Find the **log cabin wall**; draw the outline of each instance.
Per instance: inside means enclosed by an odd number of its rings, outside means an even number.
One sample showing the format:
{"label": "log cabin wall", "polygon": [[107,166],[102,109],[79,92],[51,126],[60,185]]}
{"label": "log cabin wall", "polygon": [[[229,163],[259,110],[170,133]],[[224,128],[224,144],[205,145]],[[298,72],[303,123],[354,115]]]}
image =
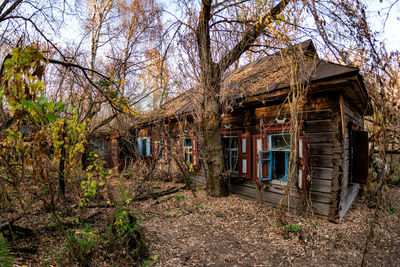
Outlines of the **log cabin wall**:
{"label": "log cabin wall", "polygon": [[352,163],[351,146],[351,142],[352,130],[364,130],[364,120],[362,116],[354,109],[350,103],[345,97],[341,96],[340,99],[342,107],[343,117],[342,115],[343,120],[344,136],[342,139],[342,145],[343,169],[343,173],[341,185],[342,190],[341,190],[339,210],[340,220],[344,216],[357,196],[360,187],[358,183],[352,183]]}
{"label": "log cabin wall", "polygon": [[[342,149],[340,139],[340,112],[337,94],[326,94],[314,96],[307,102],[299,116],[304,122],[304,129],[309,147],[309,159],[311,182],[311,195],[313,210],[315,214],[323,216],[333,220],[337,217],[340,197],[340,187],[342,155]],[[278,104],[269,106],[254,106],[253,108],[239,109],[224,118],[223,126],[231,127],[233,129],[243,129],[243,132],[248,131],[253,135],[261,133],[261,127],[267,127],[268,122],[274,121],[276,119],[282,120],[284,118],[290,119],[290,115],[288,109],[287,104]],[[264,190],[258,190],[255,181],[244,180],[240,183],[231,183],[230,188],[232,192],[252,198],[257,198],[266,203],[276,206],[284,193],[285,183],[280,181],[274,180],[265,183]],[[292,203],[292,208],[297,208],[303,204],[304,195],[299,194],[294,187],[292,193],[293,198]],[[193,181],[198,184],[204,184],[206,180],[203,175],[197,174],[192,176]]]}
{"label": "log cabin wall", "polygon": [[[290,112],[284,99],[290,94],[290,86],[280,79],[276,80],[278,74],[286,75],[284,64],[275,71],[281,59],[276,60],[274,54],[257,60],[228,74],[222,87],[226,89],[220,100],[231,101],[233,111],[223,116],[222,131],[225,135],[223,142],[228,165],[232,173],[230,188],[232,192],[258,199],[275,206],[281,200],[286,184],[289,149],[287,143],[289,129],[284,129],[284,119],[290,122]],[[301,150],[306,156],[298,157],[298,173],[309,173],[311,180],[308,189],[312,202],[312,209],[315,214],[327,217],[332,221],[339,222],[351,205],[358,191],[359,185],[352,182],[352,149],[359,151],[366,151],[368,147],[351,141],[353,128],[363,129],[363,115],[372,113],[366,88],[357,68],[331,63],[315,57],[312,64],[313,73],[309,78],[309,98],[299,113],[302,129],[299,140],[298,146],[306,144]],[[200,88],[193,88],[165,104],[160,111],[168,122],[168,144],[167,155],[174,147],[177,156],[186,156],[191,153],[183,153],[184,149],[190,149],[190,145],[179,145],[182,136],[191,137],[195,142],[201,160],[202,150],[199,128],[186,124],[186,119],[193,123],[194,116],[190,113],[199,110],[203,97]],[[296,188],[292,188],[292,207],[296,209],[305,202],[302,192],[306,191],[303,175],[299,175]],[[200,160],[198,166],[192,174],[192,179],[195,183],[206,184],[207,168]],[[357,181],[362,182],[366,179],[368,161],[364,157],[353,161],[362,164],[363,172],[357,172]],[[300,44],[309,55],[317,55],[314,44],[309,40]],[[368,136],[360,132],[355,132],[363,144],[368,144]],[[153,127],[155,120],[144,127]],[[286,133],[279,137],[275,134],[282,131]],[[171,160],[165,161],[170,166]],[[366,153],[357,153],[364,156]],[[303,148],[308,147],[308,151]]]}
{"label": "log cabin wall", "polygon": [[[308,144],[309,172],[311,179],[309,191],[312,202],[312,211],[316,214],[327,218],[331,221],[338,222],[345,214],[357,195],[359,184],[351,184],[351,127],[363,130],[363,117],[351,106],[351,101],[342,95],[337,90],[327,91],[312,95],[299,113],[299,118],[303,123],[303,132]],[[229,115],[224,115],[222,129],[226,135],[232,135],[240,133],[245,133],[254,137],[272,126],[276,119],[290,121],[290,115],[287,103],[283,104],[281,99],[266,105],[259,101],[255,101],[245,107],[235,108]],[[285,182],[274,179],[263,183],[261,187],[257,185],[254,165],[255,159],[254,153],[252,153],[249,159],[252,163],[250,179],[232,179],[230,186],[231,192],[259,200],[273,206],[277,205],[283,196],[285,188]],[[188,132],[197,132],[191,121],[180,120],[178,121],[170,121],[164,126],[168,133],[168,153],[172,153],[171,148],[179,149],[178,138]],[[206,184],[206,167],[200,159],[196,172],[191,173],[191,180],[196,184]],[[291,192],[292,197],[291,204],[293,209],[305,208],[304,194],[300,194],[298,188],[293,188]],[[169,155],[161,162],[160,169],[179,171]],[[142,129],[138,135],[157,135],[154,127],[154,130]],[[248,147],[254,151],[257,149],[253,138],[253,144],[249,143]],[[201,155],[201,141],[198,148]],[[158,138],[153,136],[152,141]],[[241,146],[239,141],[239,150]]]}

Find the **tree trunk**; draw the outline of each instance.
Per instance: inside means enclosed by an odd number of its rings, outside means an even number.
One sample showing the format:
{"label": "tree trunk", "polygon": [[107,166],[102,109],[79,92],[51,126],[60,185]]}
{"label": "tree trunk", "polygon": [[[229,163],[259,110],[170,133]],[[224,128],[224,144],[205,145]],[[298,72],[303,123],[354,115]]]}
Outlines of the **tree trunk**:
{"label": "tree trunk", "polygon": [[205,154],[208,169],[207,190],[212,196],[219,197],[225,196],[229,193],[226,180],[223,174],[225,170],[224,167],[224,163],[221,128],[221,105],[219,101],[218,95],[220,84],[220,79],[216,79],[216,81],[210,84],[213,88],[207,88],[210,95],[206,97],[204,105],[204,111],[202,123],[203,135],[204,136]]}
{"label": "tree trunk", "polygon": [[210,27],[209,23],[211,18],[212,0],[203,0],[202,5],[197,32],[196,31],[201,70],[200,74],[201,78],[200,82],[203,89],[203,95],[202,126],[205,149],[205,158],[208,170],[207,189],[212,196],[219,197],[226,196],[228,193],[227,183],[223,177],[224,169],[224,164],[222,144],[221,125],[221,117],[222,109],[219,100],[219,95],[221,86],[222,74],[218,65],[213,62],[211,54],[210,43]]}
{"label": "tree trunk", "polygon": [[61,150],[61,156],[59,166],[59,177],[58,175],[59,189],[60,193],[63,199],[65,198],[65,169],[66,149],[66,145],[67,125],[65,121],[64,120],[63,125],[62,140],[63,142]]}
{"label": "tree trunk", "polygon": [[201,0],[201,11],[199,15],[199,22],[196,31],[198,50],[200,62],[200,83],[204,92],[202,121],[202,125],[205,148],[205,158],[208,169],[207,189],[211,195],[217,197],[226,196],[228,193],[228,185],[224,175],[224,162],[221,127],[222,123],[222,107],[219,99],[222,77],[227,69],[235,62],[239,59],[242,54],[249,49],[256,39],[263,33],[265,28],[276,19],[279,14],[283,11],[287,4],[294,0],[282,0],[277,4],[256,23],[244,33],[242,39],[216,63],[213,61],[211,51],[210,26],[210,22],[212,18],[212,0]]}

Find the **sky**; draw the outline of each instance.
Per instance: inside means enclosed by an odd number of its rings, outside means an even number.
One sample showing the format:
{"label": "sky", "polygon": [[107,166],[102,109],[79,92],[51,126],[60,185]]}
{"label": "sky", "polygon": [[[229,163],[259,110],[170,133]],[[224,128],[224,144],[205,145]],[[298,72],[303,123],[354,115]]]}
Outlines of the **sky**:
{"label": "sky", "polygon": [[[385,42],[388,51],[400,51],[400,1],[389,10],[390,4],[397,0],[362,0],[367,6],[367,15],[369,18],[371,28],[375,31],[379,33],[379,40]],[[69,42],[74,42],[76,43],[80,42],[84,32],[81,24],[78,20],[71,18],[67,18],[65,26],[62,29],[60,33],[60,41],[67,47]],[[176,6],[173,2],[173,0],[160,0],[163,7],[167,12],[177,15]],[[167,13],[163,16],[165,20],[174,20],[173,16]],[[390,11],[389,16],[385,15]]]}
{"label": "sky", "polygon": [[[382,35],[382,41],[384,41],[389,51],[400,51],[400,2],[393,6],[391,10],[389,10],[390,4],[395,1],[385,1],[373,0],[368,0],[367,3],[369,13],[367,14],[371,20],[371,28],[378,32]],[[390,11],[389,16],[387,16],[388,11]],[[379,12],[383,8],[383,12]]]}
{"label": "sky", "polygon": [[[388,50],[391,51],[400,51],[400,1],[396,0],[361,0],[367,7],[367,15],[369,19],[371,28],[380,34],[381,40],[385,42]],[[171,13],[176,14],[176,6],[177,5],[173,4],[174,0],[160,0],[160,1],[167,12]],[[172,15],[166,14],[164,18],[173,20],[174,19]],[[390,10],[389,8],[393,2],[397,2]],[[389,13],[389,16],[386,15]]]}

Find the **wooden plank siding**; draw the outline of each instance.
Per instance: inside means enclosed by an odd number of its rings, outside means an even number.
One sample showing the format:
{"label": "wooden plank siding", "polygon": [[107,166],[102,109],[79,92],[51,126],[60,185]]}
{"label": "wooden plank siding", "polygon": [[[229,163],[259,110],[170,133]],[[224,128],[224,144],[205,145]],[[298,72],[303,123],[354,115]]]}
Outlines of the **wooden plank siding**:
{"label": "wooden plank siding", "polygon": [[331,180],[331,203],[329,213],[329,221],[339,222],[339,209],[341,190],[341,186],[343,174],[342,166],[343,160],[343,149],[342,145],[343,141],[343,134],[341,120],[340,104],[338,99],[336,96],[336,102],[334,108],[335,112],[332,121],[333,121],[334,129],[332,137],[333,152],[332,157],[332,164],[333,164]]}
{"label": "wooden plank siding", "polygon": [[[283,194],[284,188],[283,186],[275,185],[271,186],[267,191],[262,191],[257,188],[254,182],[250,181],[245,182],[240,184],[229,184],[229,188],[231,192],[237,194],[254,199],[260,200],[262,202],[271,206],[276,207],[281,199]],[[326,217],[328,216],[329,206],[329,194],[320,194],[312,193],[311,195],[313,210],[314,214]],[[301,203],[304,196],[299,194],[294,190],[291,191],[293,196],[291,204],[291,208],[296,209]],[[189,177],[195,185],[206,185],[206,178],[201,175],[193,175]]]}
{"label": "wooden plank siding", "polygon": [[345,134],[342,145],[343,149],[343,166],[342,189],[342,193],[341,191],[339,210],[340,218],[344,217],[358,193],[359,185],[351,183],[351,157],[350,152],[351,132],[350,125],[355,125],[353,126],[360,129],[364,129],[364,123],[363,119],[351,106],[344,98],[343,105],[343,114],[345,129]]}
{"label": "wooden plank siding", "polygon": [[[341,150],[339,144],[335,144],[334,138],[336,138],[339,121],[338,117],[339,113],[337,107],[338,103],[337,96],[331,96],[327,95],[316,98],[309,99],[299,116],[304,120],[305,134],[309,147],[309,161],[311,180],[311,196],[314,213],[326,217],[335,217],[338,213],[331,214],[332,195],[331,193],[333,184],[332,177],[338,174],[338,167],[334,168],[335,158],[336,154],[341,156]],[[287,104],[270,106],[256,107],[245,112],[236,112],[224,118],[223,125],[229,125],[235,128],[242,128],[248,131],[252,134],[259,134],[262,127],[268,127],[266,124],[277,119],[290,118]],[[256,186],[254,181],[247,181],[237,184],[231,184],[230,187],[231,192],[257,199],[268,204],[275,206],[279,203],[284,193],[285,186],[276,184],[276,181],[267,182],[266,191],[259,191]],[[292,208],[296,208],[303,201],[304,195],[299,194],[295,188],[292,192],[293,197],[292,204]],[[202,175],[196,174],[191,177],[192,181],[198,184],[206,184],[206,178]],[[336,192],[340,191],[335,183]]]}
{"label": "wooden plank siding", "polygon": [[[351,184],[350,179],[350,130],[347,126],[350,122],[363,129],[363,119],[345,100],[341,107],[341,102],[336,95],[325,95],[309,100],[300,113],[304,123],[304,129],[309,148],[309,163],[311,180],[310,191],[314,213],[326,217],[331,221],[339,222],[351,205],[357,194],[359,186]],[[276,119],[290,118],[287,105],[276,106],[257,107],[225,117],[223,124],[248,130],[252,135],[258,134],[265,125]],[[230,184],[231,192],[259,200],[269,205],[276,206],[283,196],[285,187],[274,181],[266,183],[265,190],[259,190],[254,181],[245,180],[241,183]],[[303,196],[293,189],[292,193],[293,199],[291,207],[295,209],[302,201]],[[196,184],[205,184],[207,179],[202,175],[196,175],[191,178]],[[344,117],[344,124],[341,122]]]}

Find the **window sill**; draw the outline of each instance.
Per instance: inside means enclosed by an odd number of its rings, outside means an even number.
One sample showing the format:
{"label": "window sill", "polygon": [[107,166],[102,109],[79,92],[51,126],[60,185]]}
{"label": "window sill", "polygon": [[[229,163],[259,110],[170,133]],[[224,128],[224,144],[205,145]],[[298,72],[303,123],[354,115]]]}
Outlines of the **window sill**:
{"label": "window sill", "polygon": [[274,179],[270,181],[270,184],[273,185],[285,186],[287,185],[287,181],[280,180]]}

